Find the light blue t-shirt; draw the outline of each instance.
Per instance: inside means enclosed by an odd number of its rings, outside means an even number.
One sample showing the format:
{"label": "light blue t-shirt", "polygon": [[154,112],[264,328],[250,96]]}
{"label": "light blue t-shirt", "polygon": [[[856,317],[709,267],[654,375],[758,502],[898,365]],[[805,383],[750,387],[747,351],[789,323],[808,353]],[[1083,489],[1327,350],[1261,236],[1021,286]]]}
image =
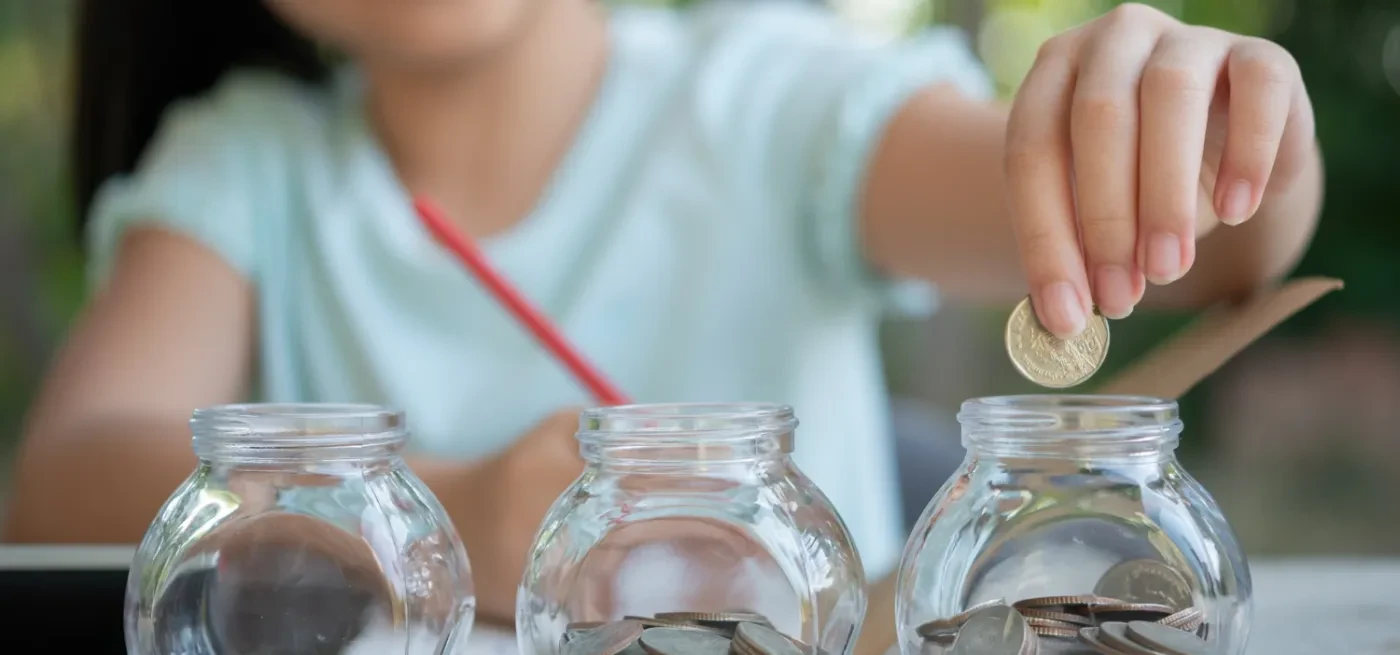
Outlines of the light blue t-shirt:
{"label": "light blue t-shirt", "polygon": [[[871,577],[892,569],[903,543],[887,406],[877,342],[877,324],[886,312],[929,310],[932,290],[878,278],[860,257],[854,212],[867,161],[894,112],[917,88],[947,80],[976,96],[989,96],[991,87],[960,33],[937,30],[893,48],[863,41],[836,17],[803,2],[710,3],[687,13],[655,9],[613,9],[610,66],[591,114],[534,210],[510,230],[480,244],[494,264],[550,316],[582,351],[638,402],[771,401],[791,404],[799,417],[795,461],[835,503],[854,535]],[[231,73],[210,94],[172,106],[135,174],[105,184],[93,209],[90,237],[94,285],[104,279],[121,232],[135,222],[152,222],[195,237],[251,281],[258,293],[258,401],[375,401],[405,409],[413,426],[412,449],[442,456],[477,458],[499,451],[553,409],[591,399],[425,231],[363,116],[358,79],[349,71],[328,88],[312,87],[264,72]]]}

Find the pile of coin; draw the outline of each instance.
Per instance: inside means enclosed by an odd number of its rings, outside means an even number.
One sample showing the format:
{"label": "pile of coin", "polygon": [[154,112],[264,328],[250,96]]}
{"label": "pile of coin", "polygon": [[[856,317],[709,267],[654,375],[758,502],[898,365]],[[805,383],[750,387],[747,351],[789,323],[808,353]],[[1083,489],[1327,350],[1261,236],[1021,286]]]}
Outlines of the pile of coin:
{"label": "pile of coin", "polygon": [[920,626],[915,630],[925,642],[925,653],[936,655],[1206,655],[1209,647],[1201,635],[1206,628],[1204,612],[1193,606],[1189,583],[1172,568],[1156,560],[1130,560],[1110,568],[1095,586],[1093,594],[1027,598],[1008,604],[1003,598],[980,603],[952,617],[936,619]]}
{"label": "pile of coin", "polygon": [[1058,338],[1043,327],[1035,315],[1030,298],[1020,302],[1013,311],[1007,323],[1005,338],[1007,351],[1014,366],[1024,377],[1041,386],[1058,389],[1073,387],[1087,381],[1102,365],[1107,355],[1110,338],[1108,323],[1105,317],[1097,311],[1090,316],[1083,331],[1077,336],[1067,340]]}
{"label": "pile of coin", "polygon": [[939,646],[948,655],[1206,655],[1208,643],[1195,632],[1202,626],[1203,613],[1197,608],[1178,610],[1159,605],[1136,603],[1094,596],[1067,596],[1025,599],[1009,606],[1000,600],[980,604],[954,617],[932,621],[919,627],[917,632],[929,644]]}
{"label": "pile of coin", "polygon": [[562,638],[561,655],[808,655],[812,650],[798,640],[777,631],[766,617],[752,612],[735,611],[714,613],[698,612],[682,612],[660,613],[650,617],[628,616],[621,620],[603,623],[571,623]]}

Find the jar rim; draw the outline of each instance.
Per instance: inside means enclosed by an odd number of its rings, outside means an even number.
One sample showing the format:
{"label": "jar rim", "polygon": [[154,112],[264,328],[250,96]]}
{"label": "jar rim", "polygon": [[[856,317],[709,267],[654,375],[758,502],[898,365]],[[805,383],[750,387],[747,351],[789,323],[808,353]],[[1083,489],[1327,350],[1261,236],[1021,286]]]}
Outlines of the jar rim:
{"label": "jar rim", "polygon": [[1044,411],[1048,408],[1072,409],[1081,412],[1111,413],[1116,412],[1177,412],[1177,401],[1156,397],[1148,396],[1113,394],[1109,395],[1083,394],[1022,394],[979,397],[963,402],[961,413],[983,412],[988,413],[1010,413],[1020,411]]}
{"label": "jar rim", "polygon": [[1162,452],[1174,447],[1182,426],[1177,401],[1149,396],[1074,394],[1028,394],[975,398],[964,402],[958,414],[965,447],[990,453],[1052,456],[1058,454],[1076,455]]}
{"label": "jar rim", "polygon": [[[790,453],[793,449],[793,434],[798,423],[792,408],[784,404],[760,402],[675,402],[591,407],[581,411],[576,437],[586,459],[632,458],[655,461],[666,460],[683,461],[696,458],[741,460]],[[695,450],[696,447],[716,447],[710,450]]]}
{"label": "jar rim", "polygon": [[792,431],[798,422],[791,406],[775,403],[753,402],[678,402],[674,403],[636,404],[592,407],[584,409],[580,414],[578,435],[580,439],[601,438],[609,434],[686,435],[724,437],[726,433]]}
{"label": "jar rim", "polygon": [[408,432],[406,414],[400,409],[364,403],[234,403],[200,408],[193,412],[190,422],[196,453],[202,456],[220,453],[259,453],[319,451],[325,449],[370,449],[397,448],[407,440]]}

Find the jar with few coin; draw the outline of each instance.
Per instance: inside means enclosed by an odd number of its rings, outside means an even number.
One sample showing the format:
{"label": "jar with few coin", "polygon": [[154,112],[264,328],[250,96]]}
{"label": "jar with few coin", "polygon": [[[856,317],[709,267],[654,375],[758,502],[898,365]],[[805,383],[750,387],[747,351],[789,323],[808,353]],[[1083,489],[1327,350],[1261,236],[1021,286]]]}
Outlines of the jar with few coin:
{"label": "jar with few coin", "polygon": [[285,653],[312,655],[395,655],[464,653],[475,615],[475,599],[470,565],[463,545],[439,502],[400,455],[409,435],[403,412],[371,405],[251,404],[198,409],[190,422],[198,465],[162,507],[138,548],[129,573],[125,610],[126,651],[133,655]]}
{"label": "jar with few coin", "polygon": [[526,655],[727,655],[846,654],[853,647],[865,610],[864,574],[850,534],[829,500],[792,461],[797,421],[790,407],[764,403],[636,405],[592,408],[582,412],[577,437],[586,469],[549,510],[529,555],[517,600],[516,625],[520,652]]}
{"label": "jar with few coin", "polygon": [[974,399],[963,404],[960,413],[966,461],[928,504],[909,539],[900,564],[896,605],[898,640],[902,655],[1030,655],[1036,653],[1242,655],[1248,638],[1252,603],[1251,580],[1246,559],[1227,521],[1207,490],[1185,470],[1174,454],[1183,428],[1176,403],[1155,398],[1083,395],[1034,395]]}

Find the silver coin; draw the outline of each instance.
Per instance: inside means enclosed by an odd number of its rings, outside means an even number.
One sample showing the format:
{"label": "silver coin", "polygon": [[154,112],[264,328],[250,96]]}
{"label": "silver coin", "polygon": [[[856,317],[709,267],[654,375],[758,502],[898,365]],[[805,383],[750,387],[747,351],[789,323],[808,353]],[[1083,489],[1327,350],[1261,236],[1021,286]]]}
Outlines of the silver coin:
{"label": "silver coin", "polygon": [[732,628],[727,631],[719,627],[708,625],[703,625],[698,622],[658,617],[625,616],[624,619],[635,620],[642,624],[644,629],[655,628],[670,628],[692,630],[707,631],[727,636],[732,632]]}
{"label": "silver coin", "polygon": [[957,627],[948,627],[935,631],[920,632],[920,635],[926,642],[945,647],[951,645],[955,640],[959,630]]}
{"label": "silver coin", "polygon": [[1116,622],[1125,624],[1132,621],[1160,621],[1176,613],[1175,609],[1167,606],[1153,603],[1114,603],[1090,607],[1089,615],[1096,623]]}
{"label": "silver coin", "polygon": [[1167,626],[1193,632],[1202,624],[1204,618],[1204,614],[1199,608],[1188,608],[1157,621],[1157,622]]}
{"label": "silver coin", "polygon": [[655,619],[663,621],[669,621],[688,622],[705,625],[714,625],[726,628],[731,632],[738,623],[748,622],[771,626],[769,619],[763,615],[751,612],[737,611],[728,611],[724,612],[667,612],[655,614]]}
{"label": "silver coin", "polygon": [[1099,628],[1091,627],[1081,628],[1079,640],[1085,646],[1090,649],[1090,652],[1100,655],[1128,655],[1105,644],[1100,638],[1101,634]]}
{"label": "silver coin", "polygon": [[999,598],[978,603],[951,617],[936,619],[923,624],[916,628],[916,632],[926,639],[930,639],[932,635],[945,633],[950,630],[954,631],[962,625],[975,613],[984,609],[1005,605],[1005,600]]}
{"label": "silver coin", "polygon": [[1098,640],[1107,646],[1124,655],[1159,655],[1129,639],[1126,633],[1127,624],[1119,622],[1102,623],[1097,634]]}
{"label": "silver coin", "polygon": [[1080,627],[1093,625],[1093,620],[1077,614],[1032,608],[1025,608],[1018,611],[1034,626],[1032,619],[1043,619],[1057,622],[1071,624],[1076,631]]}
{"label": "silver coin", "polygon": [[1079,613],[1086,612],[1095,607],[1116,604],[1123,602],[1116,599],[1090,595],[1070,595],[1066,596],[1052,596],[1028,598],[1017,601],[1012,606],[1018,610],[1036,609],[1069,613]]}
{"label": "silver coin", "polygon": [[1208,652],[1206,642],[1192,633],[1156,623],[1142,622],[1131,622],[1126,629],[1126,636],[1135,642],[1164,655],[1204,655]]}
{"label": "silver coin", "polygon": [[634,643],[642,633],[642,626],[638,621],[624,620],[610,623],[594,628],[582,631],[563,646],[563,655],[616,655]]}
{"label": "silver coin", "polygon": [[755,623],[740,623],[736,629],[734,635],[734,640],[744,651],[760,655],[804,655],[803,651],[787,637],[780,633],[763,625]]}
{"label": "silver coin", "polygon": [[949,655],[1031,655],[1035,653],[1037,638],[1020,614],[1005,605],[985,608],[974,613],[961,627],[949,651]]}
{"label": "silver coin", "polygon": [[946,646],[932,641],[926,641],[920,645],[920,655],[946,655]]}
{"label": "silver coin", "polygon": [[1162,605],[1174,611],[1193,606],[1191,585],[1181,573],[1166,564],[1155,560],[1139,559],[1122,562],[1109,569],[1100,579],[1095,587],[1095,594],[1131,603],[1142,603]]}
{"label": "silver coin", "polygon": [[709,632],[665,627],[646,628],[641,634],[639,643],[651,655],[723,655],[729,651],[730,640],[721,635]]}

